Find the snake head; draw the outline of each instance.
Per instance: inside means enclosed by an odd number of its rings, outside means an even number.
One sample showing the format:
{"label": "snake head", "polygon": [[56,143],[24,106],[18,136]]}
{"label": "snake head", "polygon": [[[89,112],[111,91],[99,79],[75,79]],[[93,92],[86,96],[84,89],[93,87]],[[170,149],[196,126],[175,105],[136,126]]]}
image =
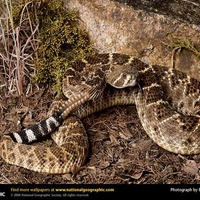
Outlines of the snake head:
{"label": "snake head", "polygon": [[123,88],[130,87],[134,86],[138,84],[138,78],[139,74],[137,70],[134,66],[128,65],[119,65],[114,67],[114,70],[107,75],[107,82],[112,86],[115,88],[121,89]]}

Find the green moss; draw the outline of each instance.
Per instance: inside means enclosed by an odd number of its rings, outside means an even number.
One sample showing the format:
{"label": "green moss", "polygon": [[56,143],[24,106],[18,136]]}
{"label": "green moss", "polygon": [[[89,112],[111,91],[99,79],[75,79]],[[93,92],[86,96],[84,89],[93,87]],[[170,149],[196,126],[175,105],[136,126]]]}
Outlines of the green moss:
{"label": "green moss", "polygon": [[[78,28],[79,19],[77,10],[68,10],[63,6],[63,1],[59,0],[40,0],[42,1],[35,0],[30,3],[30,11],[29,15],[34,24],[39,24],[39,40],[41,41],[38,53],[39,58],[35,65],[37,72],[34,79],[37,83],[45,84],[49,83],[52,85],[55,92],[59,93],[61,89],[61,82],[63,74],[66,69],[70,64],[83,57],[93,52],[92,47],[89,40],[88,35],[86,31]],[[19,18],[20,14],[25,4],[29,1],[25,0],[21,0],[17,5],[13,6],[13,13],[15,25],[19,23]]]}
{"label": "green moss", "polygon": [[194,53],[196,56],[200,58],[200,53],[195,46],[193,42],[186,38],[183,40],[176,38],[172,36],[171,35],[170,42],[171,43],[165,43],[165,45],[166,45],[171,48],[172,48],[178,52],[179,54],[183,48],[188,50]]}

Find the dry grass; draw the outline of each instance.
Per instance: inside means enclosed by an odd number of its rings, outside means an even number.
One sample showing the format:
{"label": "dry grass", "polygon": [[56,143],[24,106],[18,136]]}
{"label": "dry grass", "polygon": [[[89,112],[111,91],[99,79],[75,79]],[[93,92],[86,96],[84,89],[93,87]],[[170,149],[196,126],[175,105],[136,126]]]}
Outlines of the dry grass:
{"label": "dry grass", "polygon": [[2,13],[0,19],[0,53],[1,59],[0,66],[2,77],[1,76],[0,88],[4,90],[8,95],[21,95],[24,93],[29,93],[31,84],[31,76],[35,73],[34,66],[35,59],[38,59],[37,50],[39,46],[38,35],[39,34],[38,30],[39,24],[33,25],[33,24],[30,18],[29,5],[32,2],[25,4],[22,10],[19,22],[17,26],[14,23],[12,9],[12,0],[5,0],[1,8]]}

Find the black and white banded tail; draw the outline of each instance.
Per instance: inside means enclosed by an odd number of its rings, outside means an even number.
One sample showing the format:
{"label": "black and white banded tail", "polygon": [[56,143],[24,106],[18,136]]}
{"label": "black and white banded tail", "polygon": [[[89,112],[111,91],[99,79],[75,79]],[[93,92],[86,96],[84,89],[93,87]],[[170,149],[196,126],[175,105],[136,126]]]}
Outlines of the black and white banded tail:
{"label": "black and white banded tail", "polygon": [[55,112],[55,113],[46,119],[43,120],[35,124],[34,125],[24,129],[17,132],[13,132],[6,134],[9,135],[11,137],[14,142],[26,144],[31,143],[38,140],[43,137],[51,133],[62,124],[63,120],[63,119],[60,112],[58,111]]}

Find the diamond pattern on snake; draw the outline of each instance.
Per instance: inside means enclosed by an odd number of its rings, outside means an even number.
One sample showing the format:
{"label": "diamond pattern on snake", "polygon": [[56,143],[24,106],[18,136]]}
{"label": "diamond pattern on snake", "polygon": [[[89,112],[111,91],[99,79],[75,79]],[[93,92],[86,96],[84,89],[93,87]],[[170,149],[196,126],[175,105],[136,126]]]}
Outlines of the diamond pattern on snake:
{"label": "diamond pattern on snake", "polygon": [[[46,173],[59,174],[70,172],[76,173],[85,162],[88,155],[89,144],[87,134],[81,120],[89,115],[110,107],[118,105],[128,105],[135,104],[139,118],[144,129],[150,138],[159,146],[169,151],[174,153],[187,155],[200,153],[200,82],[193,78],[175,69],[154,65],[151,66],[132,56],[114,53],[108,54],[97,54],[93,56],[85,58],[77,62],[67,69],[63,78],[62,89],[65,98],[53,102],[50,108],[48,117],[35,125],[20,131],[10,133],[3,135],[0,141],[0,156],[8,163],[26,168],[34,171]],[[57,145],[55,147],[51,147],[32,145],[31,143],[49,134]]]}

